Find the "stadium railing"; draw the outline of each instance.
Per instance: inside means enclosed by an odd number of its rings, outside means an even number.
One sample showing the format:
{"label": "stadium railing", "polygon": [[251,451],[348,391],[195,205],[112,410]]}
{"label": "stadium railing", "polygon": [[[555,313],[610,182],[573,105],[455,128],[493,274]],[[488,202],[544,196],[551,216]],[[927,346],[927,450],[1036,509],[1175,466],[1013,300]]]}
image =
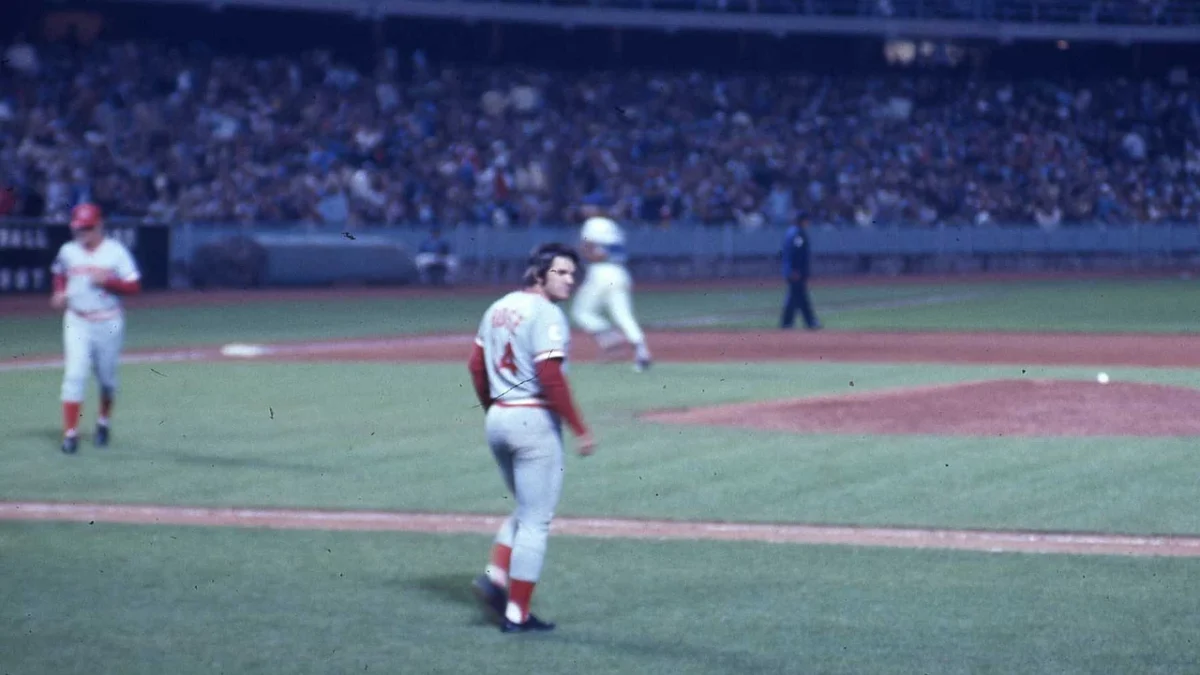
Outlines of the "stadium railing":
{"label": "stadium railing", "polygon": [[1010,40],[1073,40],[1117,43],[1200,42],[1200,3],[1189,0],[1122,0],[1111,3],[1094,0],[137,0],[141,2],[188,3],[204,7],[240,7],[332,12],[364,18],[415,17],[569,26],[585,26],[659,30],[742,31],[774,35],[811,34]]}

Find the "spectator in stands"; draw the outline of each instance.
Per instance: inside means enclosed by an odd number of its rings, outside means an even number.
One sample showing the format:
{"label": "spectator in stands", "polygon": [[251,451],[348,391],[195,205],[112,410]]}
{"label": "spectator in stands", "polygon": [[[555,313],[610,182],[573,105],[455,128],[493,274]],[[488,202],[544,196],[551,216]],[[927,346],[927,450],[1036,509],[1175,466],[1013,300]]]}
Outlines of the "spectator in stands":
{"label": "spectator in stands", "polygon": [[15,189],[4,186],[0,186],[0,218],[15,213],[17,208],[17,198]]}
{"label": "spectator in stands", "polygon": [[440,229],[434,227],[430,232],[429,238],[422,243],[416,256],[415,261],[420,277],[424,283],[436,286],[443,286],[447,284],[457,264],[452,253],[450,244],[442,238]]}

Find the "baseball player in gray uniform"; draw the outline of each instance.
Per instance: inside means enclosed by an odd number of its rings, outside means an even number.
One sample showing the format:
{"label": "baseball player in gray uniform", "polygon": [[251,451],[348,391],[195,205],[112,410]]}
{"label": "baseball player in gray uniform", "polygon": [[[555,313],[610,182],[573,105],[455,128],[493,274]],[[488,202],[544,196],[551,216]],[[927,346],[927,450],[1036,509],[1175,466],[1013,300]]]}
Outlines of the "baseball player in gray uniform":
{"label": "baseball player in gray uniform", "polygon": [[486,439],[508,490],[515,496],[516,508],[497,532],[485,574],[475,579],[472,589],[489,614],[506,633],[553,630],[554,624],[539,620],[530,611],[530,600],[542,569],[551,522],[560,496],[564,466],[562,424],[564,420],[577,438],[579,455],[588,456],[596,446],[574,403],[565,375],[570,339],[568,320],[558,304],[571,297],[579,260],[573,248],[553,242],[538,247],[530,257],[522,289],[506,294],[485,310],[468,365],[476,394],[485,412]]}
{"label": "baseball player in gray uniform", "polygon": [[54,290],[51,300],[52,308],[63,310],[64,371],[61,390],[63,421],[62,452],[73,455],[79,446],[77,428],[89,372],[94,371],[100,387],[99,413],[94,439],[96,446],[106,446],[109,441],[110,416],[119,382],[118,367],[123,343],[125,323],[120,296],[140,292],[140,274],[133,257],[125,246],[115,239],[105,236],[101,211],[96,205],[85,203],[74,207],[69,225],[75,238],[61,247],[52,266]]}

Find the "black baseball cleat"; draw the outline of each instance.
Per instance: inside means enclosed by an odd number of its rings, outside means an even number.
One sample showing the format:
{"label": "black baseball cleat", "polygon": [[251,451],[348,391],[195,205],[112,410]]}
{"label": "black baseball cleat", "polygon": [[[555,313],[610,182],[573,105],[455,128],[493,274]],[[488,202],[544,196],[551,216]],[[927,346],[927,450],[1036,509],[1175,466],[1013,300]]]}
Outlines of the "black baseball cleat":
{"label": "black baseball cleat", "polygon": [[540,632],[550,631],[555,628],[555,624],[541,621],[531,613],[523,623],[516,623],[511,621],[506,618],[501,626],[501,631],[505,633]]}
{"label": "black baseball cleat", "polygon": [[650,369],[652,365],[652,360],[649,358],[640,358],[635,361],[634,368],[634,372],[644,372]]}
{"label": "black baseball cleat", "polygon": [[78,447],[78,439],[73,436],[64,437],[61,447],[62,452],[66,454],[76,454]]}
{"label": "black baseball cleat", "polygon": [[496,585],[485,575],[481,575],[472,582],[472,591],[483,608],[486,615],[491,622],[503,626],[505,612],[507,604],[507,593],[504,589]]}
{"label": "black baseball cleat", "polygon": [[109,442],[109,427],[106,425],[102,425],[98,424],[96,427],[94,441],[95,445],[99,447],[106,447]]}

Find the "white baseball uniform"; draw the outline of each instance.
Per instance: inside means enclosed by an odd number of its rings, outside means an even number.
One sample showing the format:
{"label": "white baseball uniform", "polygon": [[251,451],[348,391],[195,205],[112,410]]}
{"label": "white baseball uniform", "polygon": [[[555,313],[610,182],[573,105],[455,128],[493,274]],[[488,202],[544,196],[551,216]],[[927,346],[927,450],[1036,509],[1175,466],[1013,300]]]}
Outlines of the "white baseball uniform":
{"label": "white baseball uniform", "polygon": [[101,388],[111,396],[119,385],[118,368],[124,335],[124,314],[120,299],[114,294],[95,284],[89,276],[95,270],[105,270],[120,281],[131,282],[140,280],[140,274],[134,259],[126,247],[115,239],[105,237],[94,250],[89,251],[75,241],[64,243],[50,269],[53,274],[65,276],[67,301],[63,333],[65,365],[60,399],[65,402],[81,402],[84,398],[89,369],[94,371]]}
{"label": "white baseball uniform", "polygon": [[624,263],[626,259],[624,234],[616,223],[609,218],[595,217],[585,221],[581,233],[581,239],[605,248],[607,260],[592,263],[587,267],[585,280],[576,293],[571,315],[581,328],[594,336],[603,348],[613,347],[612,330],[614,322],[628,342],[636,348],[638,362],[650,360],[650,353],[645,343],[645,336],[634,315],[632,299],[633,280]]}

